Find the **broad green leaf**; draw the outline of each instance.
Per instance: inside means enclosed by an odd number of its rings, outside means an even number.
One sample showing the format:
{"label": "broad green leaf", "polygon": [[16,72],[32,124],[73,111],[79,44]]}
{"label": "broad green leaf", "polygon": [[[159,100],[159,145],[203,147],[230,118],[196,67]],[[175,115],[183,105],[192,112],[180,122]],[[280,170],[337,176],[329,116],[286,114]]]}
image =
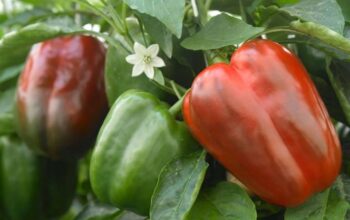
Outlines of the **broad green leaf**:
{"label": "broad green leaf", "polygon": [[275,0],[275,3],[281,6],[287,5],[294,4],[300,1],[301,0]]}
{"label": "broad green leaf", "polygon": [[348,0],[337,0],[337,1],[341,8],[343,13],[343,15],[346,21],[350,22],[350,1]]}
{"label": "broad green leaf", "polygon": [[42,8],[34,8],[32,9],[23,11],[15,14],[5,21],[2,25],[5,26],[18,25],[22,25],[22,26],[39,19],[43,17],[43,16],[47,16],[51,14],[54,14],[50,10]]}
{"label": "broad green leaf", "polygon": [[350,41],[350,24],[348,25],[346,25],[344,29],[344,37],[348,38]]}
{"label": "broad green leaf", "polygon": [[159,44],[160,47],[169,58],[171,58],[173,49],[172,35],[170,31],[160,22],[156,19],[146,14],[141,14],[141,17],[146,30],[154,41]]}
{"label": "broad green leaf", "polygon": [[291,15],[299,18],[305,21],[308,21],[320,24],[340,34],[344,33],[343,32],[344,26],[344,18],[341,9],[338,4],[336,0],[300,0],[298,3],[280,8],[280,10],[285,12]]}
{"label": "broad green leaf", "polygon": [[0,69],[15,65],[23,62],[33,44],[52,38],[64,35],[82,33],[87,31],[83,29],[78,27],[66,20],[59,20],[46,23],[37,23],[29,25],[17,31],[6,34],[0,41]]}
{"label": "broad green leaf", "polygon": [[2,26],[2,23],[6,22],[7,19],[9,19],[7,14],[3,13],[5,12],[0,12],[0,23]]}
{"label": "broad green leaf", "polygon": [[350,206],[349,202],[344,199],[340,194],[339,190],[344,190],[342,189],[336,188],[336,186],[335,186],[331,188],[329,194],[327,208],[325,214],[325,219],[329,220],[330,219],[345,219],[346,214],[350,207]]}
{"label": "broad green leaf", "polygon": [[[142,44],[144,44],[144,40],[141,29],[140,25],[138,21],[139,20],[134,17],[127,17],[126,20],[126,22],[129,34],[132,36],[133,40]],[[148,39],[147,36],[148,38],[147,32],[144,36]]]}
{"label": "broad green leaf", "polygon": [[155,74],[153,80],[159,84],[163,86],[165,85],[165,81],[162,71],[158,70],[160,69],[155,69]]}
{"label": "broad green leaf", "polygon": [[76,220],[112,220],[117,218],[122,212],[121,210],[112,206],[104,204],[90,204],[84,208],[75,219]]}
{"label": "broad green leaf", "polygon": [[237,44],[241,43],[253,37],[259,33],[264,30],[264,28],[258,27],[254,27],[246,23],[239,19],[230,16],[226,14],[221,14],[211,19],[201,30],[192,36],[184,40],[181,44],[184,48],[195,50],[202,50],[215,49],[230,45]]}
{"label": "broad green leaf", "polygon": [[71,20],[65,19],[58,19],[56,20],[52,20],[45,23],[37,23],[29,25],[25,27],[14,32],[11,32],[5,35],[0,41],[0,69],[22,63],[27,55],[32,45],[39,42],[56,37],[65,35],[76,34],[94,34],[93,32],[85,30],[81,28],[74,25]]}
{"label": "broad green leaf", "polygon": [[196,199],[204,179],[208,165],[205,160],[205,151],[201,151],[194,154],[180,158],[170,163],[162,170],[156,187],[152,197],[150,216],[151,220],[159,220],[168,219],[185,220],[192,206]]}
{"label": "broad green leaf", "polygon": [[35,6],[44,7],[49,7],[53,8],[64,9],[64,8],[68,9],[70,8],[72,4],[72,0],[19,0],[26,3],[31,4]]}
{"label": "broad green leaf", "polygon": [[246,192],[242,188],[235,184],[227,182],[221,182],[214,187],[205,190],[200,193],[187,219],[190,220],[209,220],[253,220],[257,219],[257,214],[255,209],[255,205]]}
{"label": "broad green leaf", "polygon": [[140,216],[132,212],[127,211],[123,211],[117,218],[113,219],[110,220],[145,220],[146,218],[147,217]]}
{"label": "broad green leaf", "polygon": [[285,220],[332,220],[345,219],[346,212],[350,208],[349,203],[345,199],[344,195],[342,195],[343,191],[342,183],[338,182],[342,180],[338,179],[333,186],[327,189],[322,192],[316,194],[303,204],[297,207],[293,208],[287,208],[285,215]]}
{"label": "broad green leaf", "polygon": [[184,16],[185,6],[185,0],[161,0],[163,1],[155,0],[123,0],[131,8],[143,13],[147,14],[156,18],[160,21],[174,34],[179,38],[181,37],[182,29],[182,24]]}
{"label": "broad green leaf", "polygon": [[[350,205],[350,176],[346,174],[341,174],[338,178],[336,184],[338,189],[339,189],[338,191],[341,197],[344,198]],[[347,212],[345,220],[346,219],[350,219],[350,209],[348,209]],[[349,156],[349,153],[348,155],[345,156]],[[349,152],[348,150],[347,152]],[[346,162],[348,162],[347,160]],[[345,155],[345,152],[344,153]]]}
{"label": "broad green leaf", "polygon": [[0,90],[2,88],[1,84],[5,83],[6,82],[17,77],[22,70],[23,69],[23,65],[22,64],[18,65],[4,69],[3,71],[0,71]]}
{"label": "broad green leaf", "polygon": [[14,87],[4,91],[0,91],[0,107],[1,105],[0,112],[0,135],[8,134],[13,133],[15,132],[14,117],[13,111],[16,88]]}
{"label": "broad green leaf", "polygon": [[130,54],[124,49],[120,46],[116,47],[109,47],[108,49],[105,70],[105,79],[106,89],[108,100],[111,106],[117,98],[125,91],[131,89],[139,89],[145,91],[150,92],[156,95],[161,99],[165,97],[166,95],[162,90],[155,85],[155,83],[150,80],[143,74],[137,77],[132,77],[132,71],[133,65],[126,62],[125,57]]}
{"label": "broad green leaf", "polygon": [[350,62],[347,62],[333,59],[332,62],[328,60],[327,65],[327,73],[332,86],[337,96],[348,123],[350,123],[350,77],[349,73],[350,71]]}
{"label": "broad green leaf", "polygon": [[231,1],[225,0],[214,0],[216,1],[212,1],[211,8],[213,10],[218,10],[232,13],[233,14],[239,14],[241,13],[240,8],[240,1],[241,1],[243,5],[246,9],[255,2],[257,2],[257,0],[230,0]]}

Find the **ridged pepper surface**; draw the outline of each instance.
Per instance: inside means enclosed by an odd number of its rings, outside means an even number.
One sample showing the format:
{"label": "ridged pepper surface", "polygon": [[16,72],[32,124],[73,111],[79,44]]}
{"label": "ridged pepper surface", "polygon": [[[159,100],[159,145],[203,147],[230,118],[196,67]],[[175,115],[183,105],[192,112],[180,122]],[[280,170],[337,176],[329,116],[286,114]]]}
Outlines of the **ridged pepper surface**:
{"label": "ridged pepper surface", "polygon": [[143,215],[148,215],[152,194],[157,182],[158,177],[161,170],[168,162],[180,156],[193,151],[197,148],[197,144],[192,137],[184,123],[176,120],[174,116],[169,113],[167,105],[161,102],[154,96],[149,93],[134,90],[130,90],[122,94],[116,101],[112,107],[105,120],[98,136],[97,142],[93,152],[90,164],[90,178],[93,190],[101,201],[114,204],[119,208],[130,210]]}
{"label": "ridged pepper surface", "polygon": [[20,139],[14,136],[5,136],[0,138],[0,213],[5,220],[42,220],[51,219],[59,216],[65,213],[69,207],[74,197],[77,180],[77,166],[75,162],[61,161],[53,161],[49,159],[35,155]]}
{"label": "ridged pepper surface", "polygon": [[47,155],[52,158],[63,158],[81,155],[92,143],[96,137],[99,128],[108,109],[107,99],[105,94],[104,75],[105,47],[96,39],[89,36],[67,36],[46,41],[34,46],[28,58],[18,84],[17,97],[17,114],[18,128],[20,135],[31,148],[44,155]]}
{"label": "ridged pepper surface", "polygon": [[208,67],[199,74],[193,82],[191,90],[184,99],[183,112],[185,120],[190,129],[199,142],[236,177],[252,191],[267,201],[284,206],[295,206],[303,202],[314,193],[322,190],[331,185],[338,174],[341,163],[341,151],[339,142],[334,128],[323,103],[305,69],[297,57],[285,48],[277,43],[269,40],[253,40],[247,42],[233,53],[230,64],[219,63]]}

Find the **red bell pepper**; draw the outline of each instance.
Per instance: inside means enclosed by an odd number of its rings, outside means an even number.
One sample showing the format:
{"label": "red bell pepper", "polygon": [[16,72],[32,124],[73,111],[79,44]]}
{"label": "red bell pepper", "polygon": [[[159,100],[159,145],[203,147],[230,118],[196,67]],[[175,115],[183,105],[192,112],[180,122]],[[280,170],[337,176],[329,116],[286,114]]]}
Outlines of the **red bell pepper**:
{"label": "red bell pepper", "polygon": [[105,94],[104,75],[105,47],[96,39],[89,36],[67,36],[46,41],[34,46],[27,60],[25,67],[19,80],[17,95],[17,113],[18,129],[21,136],[27,144],[41,154],[54,158],[70,157],[79,155],[91,145],[95,138],[98,130],[108,109],[107,99]]}
{"label": "red bell pepper", "polygon": [[285,206],[295,206],[302,203],[313,194],[326,188],[333,182],[338,174],[341,163],[341,151],[339,141],[334,128],[324,105],[313,83],[298,58],[285,48],[277,43],[269,40],[252,40],[242,45],[232,56],[230,65],[219,63],[208,67],[199,74],[194,81],[190,92],[186,95],[183,106],[184,118],[193,134],[206,149],[248,188],[265,200],[272,203]]}

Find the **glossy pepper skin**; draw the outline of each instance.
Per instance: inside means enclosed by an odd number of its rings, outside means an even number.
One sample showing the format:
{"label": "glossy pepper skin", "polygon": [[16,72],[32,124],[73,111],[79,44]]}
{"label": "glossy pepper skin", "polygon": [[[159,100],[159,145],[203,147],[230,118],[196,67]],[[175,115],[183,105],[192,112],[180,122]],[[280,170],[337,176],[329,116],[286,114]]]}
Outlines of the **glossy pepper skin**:
{"label": "glossy pepper skin", "polygon": [[70,161],[54,161],[37,155],[33,152],[16,136],[2,136],[0,139],[0,216],[7,220],[43,220],[52,219],[65,213],[70,206],[75,194],[77,179],[77,166],[76,162]]}
{"label": "glossy pepper skin", "polygon": [[298,58],[281,45],[269,40],[252,40],[242,45],[232,56],[230,65],[219,63],[208,67],[199,74],[193,82],[191,91],[186,95],[183,106],[184,119],[192,132],[197,139],[206,149],[247,187],[268,202],[284,206],[295,206],[302,203],[314,193],[323,190],[333,182],[338,174],[341,163],[341,152],[340,145],[333,126],[324,105],[306,71]]}
{"label": "glossy pepper skin", "polygon": [[29,146],[41,154],[46,155],[52,158],[68,158],[74,156],[80,155],[91,145],[94,140],[108,108],[107,99],[105,94],[104,75],[105,47],[96,39],[89,36],[67,36],[46,41],[34,46],[27,60],[25,67],[19,80],[17,94],[17,113],[18,129],[21,136]]}
{"label": "glossy pepper skin", "polygon": [[93,152],[90,164],[90,177],[92,188],[99,199],[104,202],[111,203],[121,209],[127,209],[142,215],[148,215],[149,211],[152,194],[156,185],[159,174],[162,168],[170,161],[180,156],[196,150],[198,145],[194,140],[184,123],[176,120],[169,112],[167,106],[150,93],[133,90],[129,90],[121,95],[116,101],[112,107],[105,120],[98,136],[97,142]]}

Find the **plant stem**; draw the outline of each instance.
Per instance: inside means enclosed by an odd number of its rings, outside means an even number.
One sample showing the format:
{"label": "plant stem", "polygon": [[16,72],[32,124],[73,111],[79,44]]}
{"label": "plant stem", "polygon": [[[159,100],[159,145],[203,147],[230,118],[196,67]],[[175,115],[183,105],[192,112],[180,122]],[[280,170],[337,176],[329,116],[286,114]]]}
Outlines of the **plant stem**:
{"label": "plant stem", "polygon": [[149,43],[147,40],[146,36],[145,35],[144,25],[143,25],[142,21],[138,15],[135,15],[136,19],[137,18],[140,28],[141,32],[144,42],[145,46],[148,47]]}
{"label": "plant stem", "polygon": [[118,14],[115,10],[110,0],[108,0],[107,3],[107,8],[109,12],[113,22],[116,27],[118,27],[119,30],[122,30],[120,31],[118,31],[121,35],[126,36],[126,40],[127,40],[129,45],[132,47],[134,43],[134,41],[130,34],[129,33],[127,26],[125,22],[125,19],[121,19]]}
{"label": "plant stem", "polygon": [[[169,85],[173,88],[174,85],[179,93],[181,97],[185,92],[186,94],[187,89],[178,84],[174,81],[166,77],[164,77],[165,83]],[[175,90],[174,92],[176,93]]]}
{"label": "plant stem", "polygon": [[84,5],[85,6],[89,9],[93,11],[96,14],[100,16],[104,19],[119,33],[123,30],[119,30],[119,27],[115,26],[114,22],[106,15],[106,13],[95,7],[89,3],[82,0],[74,0],[74,1]]}
{"label": "plant stem", "polygon": [[251,37],[250,39],[254,39],[261,35],[266,34],[278,32],[289,32],[302,35],[307,35],[304,33],[300,32],[296,30],[294,30],[288,27],[276,27],[276,28],[265,30]]}
{"label": "plant stem", "polygon": [[208,51],[203,51],[203,57],[205,62],[205,66],[207,67],[213,63],[210,59],[210,57],[208,53]]}
{"label": "plant stem", "polygon": [[182,96],[180,94],[178,90],[174,81],[172,80],[170,80],[170,83],[173,89],[173,90],[178,98],[179,99],[181,99]]}
{"label": "plant stem", "polygon": [[213,0],[207,0],[205,4],[205,8],[207,12],[210,8],[212,1]]}
{"label": "plant stem", "polygon": [[198,6],[197,5],[196,0],[191,0],[191,3],[193,11],[195,17],[198,18],[199,16]]}
{"label": "plant stem", "polygon": [[126,4],[124,2],[122,5],[122,20],[125,22],[126,17],[128,8]]}
{"label": "plant stem", "polygon": [[124,49],[130,53],[134,52],[127,46],[121,41],[117,39],[119,38],[113,38],[105,34],[98,32],[86,30],[82,31],[85,33],[91,33],[89,34],[94,35],[100,37],[104,39],[110,44],[116,48],[118,48],[118,44],[119,45],[124,48]]}
{"label": "plant stem", "polygon": [[8,15],[9,12],[8,9],[6,0],[1,0],[3,6],[3,10],[6,15]]}
{"label": "plant stem", "polygon": [[247,22],[247,18],[246,14],[244,10],[244,6],[242,2],[242,0],[239,0],[240,13],[243,21]]}
{"label": "plant stem", "polygon": [[185,97],[187,93],[186,91],[185,95],[182,96],[174,105],[169,108],[169,110],[170,114],[174,116],[175,117],[177,116],[180,111],[181,111],[183,102]]}
{"label": "plant stem", "polygon": [[[80,26],[81,24],[81,17],[80,13],[75,13],[74,16],[74,20],[76,24],[76,25]],[[79,11],[80,5],[78,3],[74,2],[73,3],[73,10],[75,11]]]}
{"label": "plant stem", "polygon": [[107,9],[111,18],[113,22],[115,27],[117,27],[119,33],[123,35],[125,35],[126,34],[124,29],[122,23],[117,15],[117,14],[114,9],[113,6],[110,1],[107,1]]}
{"label": "plant stem", "polygon": [[160,84],[154,80],[150,79],[151,83],[152,83],[159,88],[164,91],[170,94],[175,95],[176,95],[174,91],[170,88],[166,86]]}

